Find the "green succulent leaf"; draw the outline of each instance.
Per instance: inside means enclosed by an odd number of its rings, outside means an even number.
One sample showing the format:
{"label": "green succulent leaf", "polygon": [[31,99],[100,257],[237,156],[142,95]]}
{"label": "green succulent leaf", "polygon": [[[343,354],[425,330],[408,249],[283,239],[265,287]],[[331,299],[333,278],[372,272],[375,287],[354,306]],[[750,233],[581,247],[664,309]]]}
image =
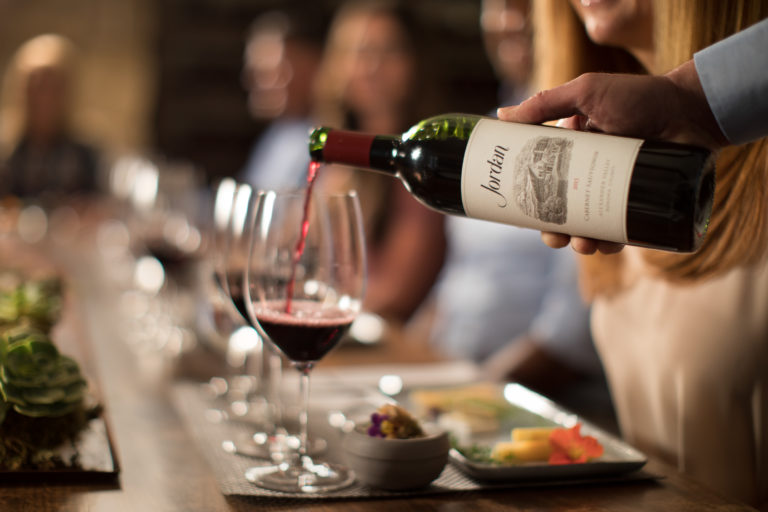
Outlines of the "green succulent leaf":
{"label": "green succulent leaf", "polygon": [[61,307],[61,282],[57,279],[48,279],[50,280],[26,281],[21,283],[12,288],[0,291],[0,325],[12,326],[17,325],[25,325],[46,331],[58,320]]}
{"label": "green succulent leaf", "polygon": [[75,410],[82,403],[87,387],[87,383],[81,374],[79,366],[72,358],[61,355],[56,347],[46,335],[27,327],[17,327],[7,331],[0,339],[0,395],[4,404],[4,412],[10,405],[18,413],[33,417],[53,417],[67,414]]}

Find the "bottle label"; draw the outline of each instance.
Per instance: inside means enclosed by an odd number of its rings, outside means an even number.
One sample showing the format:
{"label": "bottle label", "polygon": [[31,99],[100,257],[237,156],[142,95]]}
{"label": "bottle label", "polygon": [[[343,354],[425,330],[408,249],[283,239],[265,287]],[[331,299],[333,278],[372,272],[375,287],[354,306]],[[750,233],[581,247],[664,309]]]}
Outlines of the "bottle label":
{"label": "bottle label", "polygon": [[543,230],[618,242],[627,242],[626,223],[627,201],[631,175],[642,140],[535,125],[526,125],[483,119],[477,123],[470,136],[464,158],[462,173],[462,199],[466,216]]}

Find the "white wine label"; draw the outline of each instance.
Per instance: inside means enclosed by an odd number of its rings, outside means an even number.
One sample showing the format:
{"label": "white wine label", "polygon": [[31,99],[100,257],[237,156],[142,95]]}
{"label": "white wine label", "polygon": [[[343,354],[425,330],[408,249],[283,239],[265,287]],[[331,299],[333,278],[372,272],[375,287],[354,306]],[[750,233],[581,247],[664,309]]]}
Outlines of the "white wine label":
{"label": "white wine label", "polygon": [[627,243],[626,222],[627,200],[631,175],[642,140],[535,125],[524,125],[484,119],[473,128],[465,153],[462,172],[462,199],[466,216],[543,230]]}

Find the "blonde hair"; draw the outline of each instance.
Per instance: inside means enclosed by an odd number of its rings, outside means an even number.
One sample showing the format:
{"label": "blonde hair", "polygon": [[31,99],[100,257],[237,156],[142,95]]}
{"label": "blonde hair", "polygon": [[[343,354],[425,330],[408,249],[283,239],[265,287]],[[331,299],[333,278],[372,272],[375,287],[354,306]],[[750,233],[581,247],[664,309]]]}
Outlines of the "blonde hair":
{"label": "blonde hair", "polygon": [[[645,258],[665,276],[685,281],[719,275],[737,266],[757,263],[765,256],[768,242],[768,139],[761,139],[752,143],[722,150],[717,162],[717,182],[713,212],[707,236],[701,249],[692,255],[679,255],[648,252]],[[726,2],[715,0],[679,0],[675,2],[661,1],[655,3],[655,37],[656,51],[655,72],[663,73],[692,58],[693,53],[755,23],[768,16],[768,3],[760,0],[737,0]]]}
{"label": "blonde hair", "polygon": [[579,18],[566,0],[538,0],[532,3],[532,15],[534,22],[534,68],[533,83],[539,89],[547,89],[566,82],[585,72],[642,72],[642,67],[634,57],[625,50],[595,44],[589,38]]}
{"label": "blonde hair", "polygon": [[[74,46],[67,38],[53,34],[44,34],[25,42],[15,53],[5,73],[3,84],[0,123],[0,157],[7,157],[13,150],[23,135],[27,120],[25,96],[27,84],[32,73],[41,69],[53,69],[63,74],[70,82],[74,76],[75,56]],[[71,102],[67,102],[68,109],[64,112],[63,126],[65,130],[71,128],[72,115]]]}
{"label": "blonde hair", "polygon": [[[689,282],[718,276],[738,266],[754,264],[766,256],[768,243],[768,138],[723,150],[717,160],[717,181],[714,205],[707,236],[702,247],[694,254],[677,254],[644,250],[644,259],[659,276],[672,282]],[[768,3],[757,0],[735,0],[728,2],[717,0],[654,1],[654,65],[650,72],[663,73],[692,58],[693,53],[751,25],[768,16]],[[536,74],[539,88],[550,88],[589,71],[625,71],[611,68],[610,62],[597,65],[577,56],[589,53],[594,44],[582,39],[587,36],[583,26],[566,0],[544,0],[536,3],[536,36],[537,63],[540,67]],[[615,293],[623,287],[621,268],[623,254],[609,256],[601,254],[582,258],[582,285],[587,296]],[[556,51],[567,52],[569,48],[577,48],[575,61],[569,66],[560,61],[541,58]],[[562,29],[563,24],[569,28],[570,33]],[[557,49],[550,48],[557,43]]]}

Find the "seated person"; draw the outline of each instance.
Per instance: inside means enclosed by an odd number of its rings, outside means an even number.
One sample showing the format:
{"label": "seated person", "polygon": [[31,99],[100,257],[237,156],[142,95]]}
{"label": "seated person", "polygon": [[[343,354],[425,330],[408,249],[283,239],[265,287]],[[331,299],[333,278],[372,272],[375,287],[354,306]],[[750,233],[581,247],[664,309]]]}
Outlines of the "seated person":
{"label": "seated person", "polygon": [[18,50],[7,72],[3,114],[2,150],[8,154],[0,182],[3,194],[39,200],[55,199],[65,195],[94,193],[97,187],[98,158],[95,149],[75,138],[72,127],[72,94],[74,74],[74,53],[71,43],[58,35],[41,35],[27,42]]}
{"label": "seated person", "polygon": [[265,131],[256,142],[241,177],[245,181],[259,188],[281,188],[302,186],[310,159],[307,149],[308,134],[313,124],[310,115],[315,77],[323,50],[325,25],[322,13],[306,13],[307,9],[290,9],[266,12],[253,23],[247,42],[244,57],[243,80],[248,93],[248,108],[253,119],[270,122]]}

